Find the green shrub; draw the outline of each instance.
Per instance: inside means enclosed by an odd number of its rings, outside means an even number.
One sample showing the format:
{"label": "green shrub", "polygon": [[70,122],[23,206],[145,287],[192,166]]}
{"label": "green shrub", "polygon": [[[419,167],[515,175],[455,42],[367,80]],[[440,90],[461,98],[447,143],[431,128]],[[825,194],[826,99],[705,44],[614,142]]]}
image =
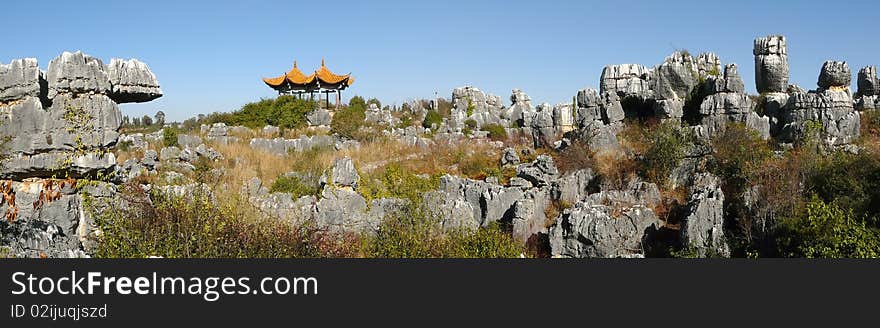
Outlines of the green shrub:
{"label": "green shrub", "polygon": [[767,141],[761,139],[758,133],[742,124],[736,123],[729,123],[723,132],[716,136],[711,140],[714,151],[714,173],[719,177],[737,194],[745,190],[759,170],[763,169],[763,163],[772,157],[772,151]]}
{"label": "green shrub", "polygon": [[438,127],[442,122],[443,118],[439,112],[434,110],[428,110],[423,120],[422,125],[425,128],[432,128],[435,123]]}
{"label": "green shrub", "polygon": [[501,141],[506,140],[508,137],[506,129],[502,125],[498,124],[488,124],[481,126],[481,130],[489,132],[489,136],[492,140]]}
{"label": "green shrub", "polygon": [[422,196],[425,192],[438,188],[440,175],[436,173],[434,176],[426,177],[416,175],[400,166],[397,162],[388,165],[377,175],[362,175],[363,177],[358,185],[358,191],[369,201],[380,198],[400,198],[408,200],[413,204],[421,204]]}
{"label": "green shrub", "polygon": [[807,203],[804,215],[783,221],[781,242],[782,254],[793,257],[822,258],[873,258],[880,257],[880,233],[865,226],[864,221],[856,218],[851,211],[843,209],[833,204],[827,204],[817,197],[813,197],[811,201]]}
{"label": "green shrub", "polygon": [[880,228],[878,217],[880,217],[880,156],[876,153],[866,150],[856,155],[841,152],[835,153],[824,160],[819,161],[815,170],[806,179],[807,191],[815,194],[826,202],[832,203],[846,209],[851,209],[859,217],[865,217],[872,221],[873,226]]}
{"label": "green shrub", "polygon": [[280,175],[273,183],[270,189],[270,192],[282,192],[291,194],[293,199],[298,199],[303,196],[307,196],[311,195],[316,196],[320,194],[319,182],[315,178],[314,181],[308,181],[308,179],[303,179],[297,176],[289,175]]}
{"label": "green shrub", "polygon": [[316,103],[310,100],[300,99],[295,96],[289,95],[283,95],[273,99],[262,99],[259,101],[246,104],[239,110],[229,113],[215,113],[207,116],[204,120],[204,124],[220,123],[224,123],[228,125],[240,125],[252,128],[261,128],[266,125],[272,125],[287,129],[294,129],[303,127],[307,124],[306,115],[317,107]]}
{"label": "green shrub", "polygon": [[524,252],[524,248],[511,238],[509,233],[504,232],[496,222],[488,227],[474,230],[466,229],[456,229],[449,231],[443,231],[437,220],[426,216],[420,210],[405,216],[387,218],[380,227],[379,231],[370,241],[365,251],[370,257],[391,258],[486,258],[517,257]]}
{"label": "green shrub", "polygon": [[96,251],[97,257],[124,258],[141,258],[151,256],[159,256],[169,258],[235,258],[239,257],[254,258],[307,257],[322,256],[321,245],[312,241],[323,240],[317,230],[304,226],[295,226],[277,219],[256,216],[257,212],[249,211],[233,204],[216,204],[208,195],[198,192],[179,197],[157,192],[151,195],[128,195],[137,199],[151,198],[150,202],[142,201],[96,213],[96,222],[103,232]]}
{"label": "green shrub", "polygon": [[468,119],[464,122],[465,124],[465,126],[473,130],[474,129],[476,129],[478,125],[477,121],[476,121],[472,119]]}
{"label": "green shrub", "polygon": [[178,130],[173,127],[167,127],[163,129],[163,146],[168,147],[178,146]]}
{"label": "green shrub", "polygon": [[677,122],[670,121],[648,128],[645,132],[643,141],[648,146],[644,152],[642,174],[648,179],[662,185],[666,184],[670,175],[684,157],[686,153],[688,145],[692,142],[692,137],[689,132],[681,127]]}
{"label": "green shrub", "polygon": [[364,124],[365,118],[366,104],[362,97],[354,96],[350,101],[348,106],[340,110],[335,113],[331,122],[331,132],[348,139],[356,139],[359,130]]}

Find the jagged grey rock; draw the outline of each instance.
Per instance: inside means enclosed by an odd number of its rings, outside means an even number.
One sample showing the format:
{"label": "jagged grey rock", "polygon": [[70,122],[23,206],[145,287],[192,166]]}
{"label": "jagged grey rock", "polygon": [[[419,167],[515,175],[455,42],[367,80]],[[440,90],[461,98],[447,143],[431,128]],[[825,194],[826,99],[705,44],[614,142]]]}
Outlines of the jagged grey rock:
{"label": "jagged grey rock", "polygon": [[652,88],[654,95],[657,99],[686,99],[690,94],[692,89],[699,84],[699,71],[691,55],[682,51],[676,51],[665,59],[663,63],[653,69]]}
{"label": "jagged grey rock", "polygon": [[634,64],[624,64],[622,65],[609,65],[604,68],[600,80],[600,93],[610,92],[618,94],[620,97],[635,96],[646,98],[653,98],[650,79],[652,74],[648,68],[642,65]]}
{"label": "jagged grey rock", "polygon": [[875,96],[880,95],[880,79],[878,79],[877,70],[877,66],[868,66],[861,69],[858,73],[857,85],[858,87],[858,95],[863,96]]}
{"label": "jagged grey rock", "polygon": [[202,137],[184,134],[179,134],[177,138],[177,142],[179,146],[185,148],[196,147],[203,143]]}
{"label": "jagged grey rock", "polygon": [[13,60],[8,64],[0,64],[0,102],[5,102],[22,99],[28,97],[40,98],[46,96],[43,94],[44,88],[40,85],[44,82],[42,73],[35,58],[26,58]]}
{"label": "jagged grey rock", "polygon": [[512,165],[516,165],[520,164],[520,159],[517,152],[514,148],[509,147],[504,149],[500,161],[500,166]]}
{"label": "jagged grey rock", "polygon": [[784,36],[778,35],[774,35],[755,39],[754,44],[753,53],[755,57],[755,72],[756,86],[759,93],[776,92],[785,92],[788,86],[789,78],[789,65],[787,59],[786,40]]}
{"label": "jagged grey rock", "polygon": [[848,90],[826,90],[816,93],[800,93],[794,94],[789,98],[780,118],[780,138],[785,141],[792,142],[803,140],[807,135],[809,122],[821,122],[822,128],[819,136],[826,145],[840,145],[852,143],[860,134],[860,114],[855,110],[852,98]]}
{"label": "jagged grey rock", "polygon": [[714,53],[708,52],[703,52],[696,58],[695,62],[699,75],[704,77],[714,75],[716,75],[721,72],[722,67],[720,58]]}
{"label": "jagged grey rock", "polygon": [[718,178],[708,173],[701,173],[696,176],[688,204],[688,212],[681,226],[680,234],[683,246],[689,249],[693,249],[700,256],[712,255],[726,257],[731,254],[724,238],[724,195],[721,189]]}
{"label": "jagged grey rock", "polygon": [[563,175],[555,185],[557,195],[554,197],[557,199],[572,204],[585,198],[589,195],[591,185],[595,176],[594,172],[589,168],[587,169],[582,169]]}
{"label": "jagged grey rock", "polygon": [[660,223],[652,210],[642,205],[634,205],[614,207],[590,201],[576,202],[573,207],[565,210],[549,230],[549,236],[552,255],[558,257],[588,258],[629,257],[638,257],[643,256],[642,244],[648,228]]}
{"label": "jagged grey rock", "polygon": [[559,172],[555,165],[552,157],[548,155],[539,155],[534,162],[521,164],[517,166],[517,176],[527,180],[537,187],[548,186],[552,184],[559,176]]}
{"label": "jagged grey rock", "polygon": [[329,126],[331,122],[331,116],[328,110],[322,109],[316,109],[308,113],[306,117],[307,121],[310,126]]}
{"label": "jagged grey rock", "polygon": [[64,52],[49,63],[46,75],[48,86],[48,96],[50,99],[61,93],[88,93],[107,94],[111,89],[110,79],[101,60],[84,54],[78,50],[76,53]]}
{"label": "jagged grey rock", "polygon": [[321,186],[330,185],[334,187],[347,187],[352,189],[356,189],[360,178],[351,158],[346,156],[344,157],[335,159],[330,169],[321,177],[320,182]]}
{"label": "jagged grey rock", "polygon": [[136,59],[123,60],[116,58],[112,58],[107,68],[107,73],[109,77],[111,86],[110,97],[117,103],[145,102],[160,98],[163,94],[156,77],[146,64]]}
{"label": "jagged grey rock", "polygon": [[834,61],[829,60],[824,63],[821,69],[817,84],[822,89],[829,89],[833,87],[842,88],[846,88],[848,89],[851,83],[852,75],[850,68],[846,62]]}

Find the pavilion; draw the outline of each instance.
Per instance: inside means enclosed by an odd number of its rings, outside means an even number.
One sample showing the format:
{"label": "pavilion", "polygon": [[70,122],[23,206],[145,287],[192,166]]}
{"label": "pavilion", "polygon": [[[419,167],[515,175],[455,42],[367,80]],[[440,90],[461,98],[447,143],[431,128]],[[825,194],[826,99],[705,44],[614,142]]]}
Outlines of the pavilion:
{"label": "pavilion", "polygon": [[307,92],[312,100],[316,92],[325,94],[325,100],[329,107],[329,94],[336,93],[336,107],[338,108],[341,98],[341,91],[345,89],[353,83],[354,79],[350,73],[345,75],[338,75],[329,70],[322,59],[321,67],[310,75],[306,75],[298,68],[296,60],[292,69],[283,75],[273,78],[263,78],[263,81],[270,87],[278,91],[279,95],[286,94],[298,95],[301,99]]}

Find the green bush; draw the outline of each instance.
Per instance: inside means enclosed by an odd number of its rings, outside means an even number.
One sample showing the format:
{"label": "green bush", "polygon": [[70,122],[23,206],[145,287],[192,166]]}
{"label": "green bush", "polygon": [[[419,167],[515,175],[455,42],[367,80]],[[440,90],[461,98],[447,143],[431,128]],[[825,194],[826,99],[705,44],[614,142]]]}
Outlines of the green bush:
{"label": "green bush", "polygon": [[688,131],[682,128],[678,122],[669,121],[646,129],[644,136],[647,147],[644,153],[642,174],[648,179],[662,185],[666,184],[671,173],[679,164],[686,154],[687,148],[692,141],[692,137]]}
{"label": "green bush", "polygon": [[438,188],[440,175],[436,173],[434,176],[426,177],[416,175],[400,166],[397,162],[388,165],[377,175],[364,175],[358,186],[358,191],[369,201],[380,198],[400,198],[408,200],[413,204],[419,204],[422,199],[422,195],[426,192]]}
{"label": "green bush", "polygon": [[165,127],[163,130],[163,145],[166,147],[172,147],[178,145],[178,130],[173,127]]}
{"label": "green bush", "polygon": [[439,112],[434,110],[429,110],[426,114],[424,120],[423,118],[422,126],[425,128],[432,128],[435,123],[438,127],[442,122],[443,118]]}
{"label": "green bush", "polygon": [[379,231],[370,241],[365,251],[369,257],[392,258],[507,258],[517,257],[525,252],[524,248],[511,238],[510,234],[503,231],[496,222],[487,227],[474,230],[466,229],[456,229],[449,231],[443,231],[437,220],[424,216],[420,211],[403,217],[395,217],[387,218],[380,227]]}
{"label": "green bush", "polygon": [[492,140],[501,141],[506,140],[508,137],[506,129],[502,125],[498,124],[488,124],[481,126],[481,130],[489,132],[489,136]]}
{"label": "green bush", "polygon": [[292,129],[304,127],[307,123],[306,119],[306,115],[317,107],[316,103],[313,101],[301,99],[291,95],[283,95],[273,99],[263,99],[259,101],[246,104],[239,110],[229,113],[215,113],[210,115],[205,118],[204,123],[209,124],[222,122],[228,125],[240,125],[252,128],[261,128],[266,125],[272,125],[287,129]]}
{"label": "green bush", "polygon": [[359,130],[364,124],[365,119],[366,103],[361,96],[354,96],[350,101],[348,106],[340,110],[335,113],[331,122],[331,132],[348,139],[356,139]]}
{"label": "green bush", "polygon": [[772,151],[767,141],[762,140],[758,133],[742,124],[736,123],[728,123],[724,131],[711,140],[714,151],[714,173],[719,177],[737,194],[745,190],[758,172],[763,166],[762,164],[772,156]]}
{"label": "green bush", "polygon": [[803,216],[784,220],[780,242],[782,254],[793,257],[822,258],[873,258],[880,257],[880,235],[877,231],[866,227],[865,223],[854,216],[851,210],[843,209],[833,204],[827,204],[815,196],[807,205]]}
{"label": "green bush", "polygon": [[316,196],[320,194],[319,182],[315,178],[315,181],[309,181],[299,178],[301,177],[290,175],[280,175],[273,183],[270,189],[270,192],[277,192],[290,193],[293,199],[297,199],[303,196],[307,196],[311,195]]}
{"label": "green bush", "polygon": [[807,191],[815,194],[826,202],[833,203],[843,208],[852,209],[857,216],[866,218],[872,221],[873,226],[880,228],[878,217],[880,217],[880,156],[866,149],[857,155],[840,152],[835,153],[824,160],[820,160],[815,170],[809,176],[806,181]]}
{"label": "green bush", "polygon": [[114,258],[141,258],[151,256],[159,256],[169,258],[235,258],[239,257],[254,258],[311,257],[322,255],[320,245],[311,241],[320,239],[319,232],[304,226],[297,226],[272,218],[254,216],[258,212],[246,211],[241,207],[230,204],[217,205],[208,195],[198,192],[181,197],[157,193],[151,195],[139,194],[135,199],[151,198],[150,202],[133,202],[129,205],[95,213],[97,223],[103,233],[96,251],[96,256]]}

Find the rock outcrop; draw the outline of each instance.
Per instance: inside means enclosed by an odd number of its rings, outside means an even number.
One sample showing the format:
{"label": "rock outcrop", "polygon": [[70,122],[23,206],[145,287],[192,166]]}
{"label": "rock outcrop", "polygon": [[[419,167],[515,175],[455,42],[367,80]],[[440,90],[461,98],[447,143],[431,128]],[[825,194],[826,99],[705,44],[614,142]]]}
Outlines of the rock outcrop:
{"label": "rock outcrop", "polygon": [[731,255],[724,236],[724,196],[717,177],[704,173],[696,175],[688,205],[688,212],[681,225],[680,233],[682,245],[687,249],[692,250],[700,257],[710,255],[726,257]]}
{"label": "rock outcrop", "polygon": [[784,36],[776,35],[754,39],[753,55],[755,56],[755,80],[758,93],[779,92],[785,92],[788,86],[789,80],[789,67],[786,46],[786,40]]}
{"label": "rock outcrop", "polygon": [[699,108],[700,124],[705,130],[707,136],[711,137],[717,135],[724,130],[727,123],[732,122],[741,123],[758,132],[763,139],[770,139],[770,118],[758,115],[754,110],[754,104],[750,97],[744,93],[743,83],[734,64],[726,65],[722,76],[710,77],[706,86],[709,95],[704,99]]}
{"label": "rock outcrop", "polygon": [[837,89],[848,89],[851,83],[852,75],[850,68],[846,62],[834,61],[829,60],[824,63],[820,72],[817,84],[821,90],[825,90],[834,88]]}
{"label": "rock outcrop", "polygon": [[[113,59],[108,67],[99,59],[78,52],[65,52],[50,62],[45,73],[40,70],[35,59],[15,59],[8,65],[0,65],[0,136],[5,140],[0,163],[0,178],[14,180],[1,182],[7,187],[4,192],[9,198],[4,197],[5,211],[13,219],[4,222],[3,244],[12,249],[17,256],[81,257],[91,254],[97,229],[83,198],[90,197],[93,206],[115,199],[116,188],[112,184],[99,182],[75,189],[76,178],[114,178],[111,173],[116,172],[116,158],[110,150],[118,144],[122,115],[116,103],[149,101],[162,95],[156,78],[146,65],[134,59],[126,61]],[[146,151],[144,160],[126,161],[125,178],[136,176],[155,169],[155,152]],[[147,143],[141,138],[126,139],[132,146],[142,147]],[[54,177],[68,177],[60,181]]]}
{"label": "rock outcrop", "polygon": [[877,66],[868,66],[863,68],[858,72],[856,102],[856,109],[861,110],[874,110],[880,108],[880,79],[878,79],[877,70]]}

